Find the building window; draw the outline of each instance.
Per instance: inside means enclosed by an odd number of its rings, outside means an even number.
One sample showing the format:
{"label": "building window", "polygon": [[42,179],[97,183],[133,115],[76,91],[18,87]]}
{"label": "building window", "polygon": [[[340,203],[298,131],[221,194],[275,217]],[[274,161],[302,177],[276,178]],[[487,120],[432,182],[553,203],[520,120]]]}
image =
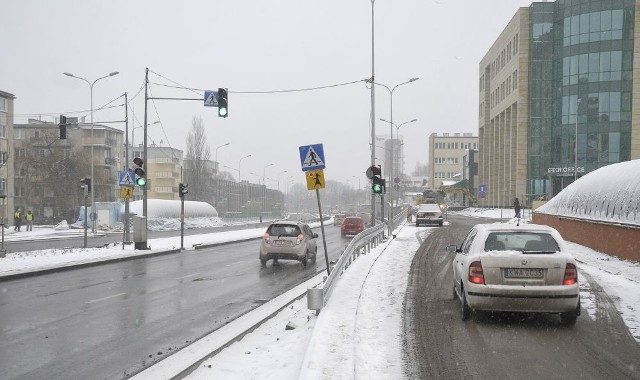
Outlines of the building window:
{"label": "building window", "polygon": [[8,108],[8,103],[6,98],[2,97],[0,97],[0,111],[7,112]]}

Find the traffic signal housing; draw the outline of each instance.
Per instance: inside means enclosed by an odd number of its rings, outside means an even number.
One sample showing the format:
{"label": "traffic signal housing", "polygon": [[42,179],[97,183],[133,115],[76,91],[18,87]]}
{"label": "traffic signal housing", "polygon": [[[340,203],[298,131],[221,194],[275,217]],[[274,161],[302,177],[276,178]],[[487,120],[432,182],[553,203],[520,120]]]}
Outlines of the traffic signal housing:
{"label": "traffic signal housing", "polygon": [[381,176],[382,174],[381,165],[374,166],[369,167],[366,172],[368,178],[372,179],[372,190],[374,194],[382,194],[386,186],[385,181]]}
{"label": "traffic signal housing", "polygon": [[63,115],[60,115],[59,128],[59,138],[62,139],[66,139],[67,137],[67,133],[66,135],[67,129],[67,117]]}
{"label": "traffic signal housing", "polygon": [[134,158],[133,162],[136,167],[134,168],[134,172],[136,176],[136,177],[135,181],[137,185],[142,187],[146,185],[146,174],[144,168],[143,170],[144,161],[139,157],[135,157],[137,158]]}
{"label": "traffic signal housing", "polygon": [[218,116],[226,118],[228,115],[228,93],[227,89],[223,88],[219,88],[218,91]]}
{"label": "traffic signal housing", "polygon": [[85,189],[84,190],[84,194],[85,196],[92,191],[91,190],[91,178],[87,177],[86,177],[80,180],[81,184],[82,182],[81,188]]}
{"label": "traffic signal housing", "polygon": [[179,195],[182,199],[188,192],[188,188],[187,190],[188,184],[179,183]]}

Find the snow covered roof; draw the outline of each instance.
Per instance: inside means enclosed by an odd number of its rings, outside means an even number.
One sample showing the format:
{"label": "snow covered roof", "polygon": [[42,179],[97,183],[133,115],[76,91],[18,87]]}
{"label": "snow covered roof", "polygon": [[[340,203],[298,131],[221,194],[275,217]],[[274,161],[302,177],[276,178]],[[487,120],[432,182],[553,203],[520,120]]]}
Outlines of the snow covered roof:
{"label": "snow covered roof", "polygon": [[535,211],[539,213],[587,219],[599,221],[629,224],[640,226],[640,160],[632,160],[603,167],[585,175],[564,189],[547,203]]}

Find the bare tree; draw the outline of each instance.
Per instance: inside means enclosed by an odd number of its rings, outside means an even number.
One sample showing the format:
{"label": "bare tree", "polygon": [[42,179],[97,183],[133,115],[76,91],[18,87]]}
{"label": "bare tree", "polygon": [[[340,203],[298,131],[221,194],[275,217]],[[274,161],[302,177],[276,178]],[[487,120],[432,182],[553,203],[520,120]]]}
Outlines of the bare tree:
{"label": "bare tree", "polygon": [[213,164],[210,159],[211,154],[205,133],[204,123],[201,117],[193,117],[192,123],[192,127],[187,137],[187,148],[185,164],[185,183],[188,183],[189,197],[191,200],[211,202],[213,195],[211,190],[213,185]]}

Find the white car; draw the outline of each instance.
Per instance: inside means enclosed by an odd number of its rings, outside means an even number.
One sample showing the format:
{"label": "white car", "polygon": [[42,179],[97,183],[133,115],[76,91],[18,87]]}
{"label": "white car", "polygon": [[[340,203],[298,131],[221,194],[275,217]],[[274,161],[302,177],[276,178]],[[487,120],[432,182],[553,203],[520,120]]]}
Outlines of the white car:
{"label": "white car", "polygon": [[451,245],[446,248],[448,252],[455,253],[453,264],[453,295],[460,300],[463,320],[467,320],[473,310],[558,313],[563,324],[573,325],[580,313],[580,305],[577,264],[574,258],[568,253],[564,240],[556,230],[547,226],[531,224],[517,226],[508,224],[480,224],[473,227],[459,247]]}
{"label": "white car", "polygon": [[422,224],[436,224],[442,227],[444,220],[442,210],[438,204],[420,204],[416,213],[415,222],[416,228]]}

